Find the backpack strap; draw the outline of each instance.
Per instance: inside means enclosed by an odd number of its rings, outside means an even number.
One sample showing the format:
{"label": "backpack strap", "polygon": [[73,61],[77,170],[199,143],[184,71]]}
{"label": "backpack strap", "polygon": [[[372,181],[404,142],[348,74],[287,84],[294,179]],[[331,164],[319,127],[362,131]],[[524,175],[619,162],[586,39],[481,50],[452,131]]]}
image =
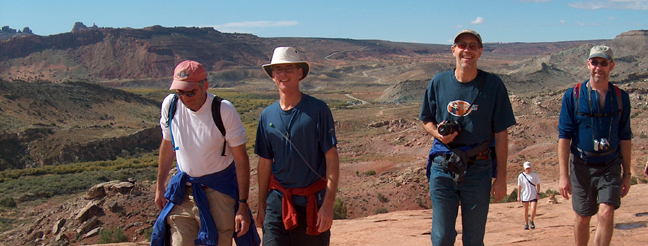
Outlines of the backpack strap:
{"label": "backpack strap", "polygon": [[171,136],[171,138],[173,150],[174,151],[178,150],[179,148],[175,146],[175,144],[172,129],[172,120],[177,110],[177,102],[179,98],[178,98],[177,94],[174,94],[169,109],[168,117],[167,126],[169,129]]}
{"label": "backpack strap", "polygon": [[212,116],[213,120],[217,127],[220,131],[223,137],[224,142],[221,156],[225,156],[226,144],[227,140],[225,138],[226,134],[226,130],[224,126],[220,112],[220,108],[221,102],[223,99],[217,96],[215,96],[211,106],[212,112]]}
{"label": "backpack strap", "polygon": [[[226,134],[226,130],[224,126],[220,112],[220,106],[223,99],[217,96],[215,96],[211,106],[212,113],[212,117],[215,124],[221,133],[224,141],[221,156],[225,156],[226,144],[227,140],[225,138]],[[167,126],[170,130],[172,142],[173,150],[175,151],[179,149],[175,144],[171,124],[177,109],[178,96],[174,95],[172,99],[171,104],[169,108]]]}
{"label": "backpack strap", "polygon": [[[623,110],[621,91],[616,85],[612,85],[615,91],[615,93],[616,97],[612,99],[617,101],[617,106],[618,106],[617,110],[611,113],[593,113],[595,114],[587,113],[582,113],[578,112],[579,104],[580,100],[579,99],[581,83],[579,83],[575,85],[573,93],[575,102],[574,116],[577,115],[582,115],[580,116],[599,118],[611,117],[618,114],[621,114]],[[589,83],[589,81],[588,81],[584,83]]]}

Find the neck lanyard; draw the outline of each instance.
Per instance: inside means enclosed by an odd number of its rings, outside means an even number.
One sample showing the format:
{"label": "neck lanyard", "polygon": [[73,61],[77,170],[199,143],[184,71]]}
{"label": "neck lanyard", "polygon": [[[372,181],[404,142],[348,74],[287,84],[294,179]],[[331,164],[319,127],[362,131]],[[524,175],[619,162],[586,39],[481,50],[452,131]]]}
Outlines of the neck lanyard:
{"label": "neck lanyard", "polygon": [[[590,108],[590,112],[594,115],[593,108],[593,104],[592,100],[591,95],[592,90],[591,81],[587,81],[588,97],[588,103]],[[590,117],[590,119],[592,127],[592,140],[595,140],[594,133],[595,135],[593,119],[595,117]],[[611,132],[614,115],[610,116],[612,117],[610,121],[609,128],[608,138],[612,137],[611,136]],[[597,118],[599,125],[602,125],[600,118]],[[608,87],[608,92],[606,92],[606,97],[610,91]],[[603,111],[605,106],[605,105],[605,101],[603,105]],[[600,107],[598,111],[599,113],[601,112]]]}

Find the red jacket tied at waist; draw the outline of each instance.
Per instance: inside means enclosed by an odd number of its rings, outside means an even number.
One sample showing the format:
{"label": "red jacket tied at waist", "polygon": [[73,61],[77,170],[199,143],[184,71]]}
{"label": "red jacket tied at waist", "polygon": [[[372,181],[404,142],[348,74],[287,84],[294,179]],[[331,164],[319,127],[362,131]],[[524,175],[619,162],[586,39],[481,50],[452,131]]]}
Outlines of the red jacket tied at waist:
{"label": "red jacket tied at waist", "polygon": [[327,184],[326,180],[321,179],[307,187],[303,188],[286,188],[278,182],[274,176],[271,176],[269,189],[275,189],[283,193],[282,204],[282,217],[286,230],[290,230],[297,227],[298,223],[296,210],[292,201],[292,195],[306,196],[307,200],[306,214],[307,224],[307,235],[320,235],[316,227],[316,223],[318,210],[318,206],[315,194],[319,191],[326,188]]}

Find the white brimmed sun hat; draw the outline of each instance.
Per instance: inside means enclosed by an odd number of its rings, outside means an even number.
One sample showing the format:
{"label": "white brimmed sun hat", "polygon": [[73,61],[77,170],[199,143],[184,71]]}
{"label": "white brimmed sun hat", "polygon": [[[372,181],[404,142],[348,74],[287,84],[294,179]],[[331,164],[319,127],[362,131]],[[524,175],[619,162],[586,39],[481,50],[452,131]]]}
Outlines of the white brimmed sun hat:
{"label": "white brimmed sun hat", "polygon": [[272,71],[271,66],[278,64],[295,64],[300,65],[303,71],[303,76],[299,79],[301,80],[305,79],[309,73],[309,64],[306,62],[301,60],[298,53],[296,49],[292,47],[277,47],[274,51],[272,58],[271,63],[262,65],[262,67],[268,76],[272,78]]}

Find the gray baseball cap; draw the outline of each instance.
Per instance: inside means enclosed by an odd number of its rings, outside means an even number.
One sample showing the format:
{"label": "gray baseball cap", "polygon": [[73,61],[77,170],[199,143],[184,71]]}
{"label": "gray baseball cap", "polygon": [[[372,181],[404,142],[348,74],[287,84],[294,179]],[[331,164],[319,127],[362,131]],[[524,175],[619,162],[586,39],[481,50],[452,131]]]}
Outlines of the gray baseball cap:
{"label": "gray baseball cap", "polygon": [[463,34],[469,34],[473,35],[478,39],[480,47],[484,47],[483,46],[482,40],[480,34],[473,30],[469,29],[465,29],[456,34],[456,35],[454,39],[454,43],[458,42],[457,41],[457,38]]}
{"label": "gray baseball cap", "polygon": [[599,45],[592,47],[589,56],[588,60],[589,59],[596,57],[598,57],[606,59],[612,62],[613,60],[613,52],[611,48],[607,46],[603,45]]}

